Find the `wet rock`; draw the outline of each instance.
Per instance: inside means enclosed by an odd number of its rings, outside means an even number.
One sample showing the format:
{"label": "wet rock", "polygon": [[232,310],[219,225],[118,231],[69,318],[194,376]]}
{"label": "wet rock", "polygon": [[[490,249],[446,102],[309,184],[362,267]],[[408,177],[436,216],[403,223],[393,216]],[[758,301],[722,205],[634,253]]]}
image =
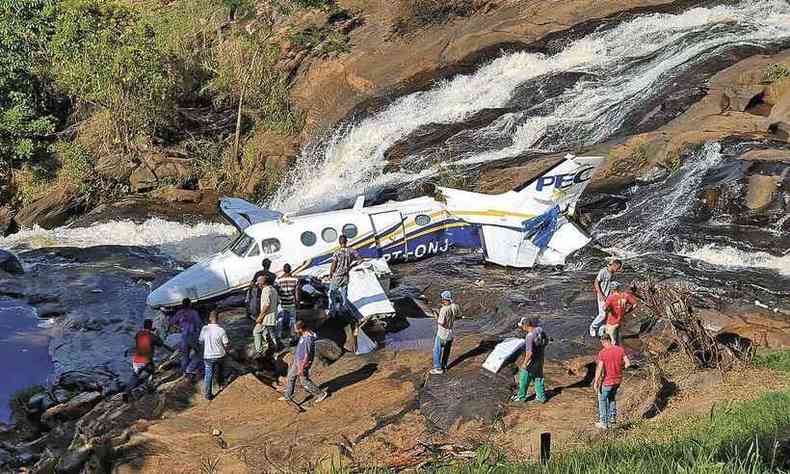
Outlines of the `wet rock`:
{"label": "wet rock", "polygon": [[59,187],[28,205],[22,208],[15,217],[15,221],[22,227],[30,227],[37,225],[49,229],[62,225],[71,217],[79,213],[85,207],[85,201],[76,186],[65,185]]}
{"label": "wet rock", "polygon": [[58,463],[58,459],[50,450],[38,460],[34,466],[30,468],[30,474],[51,474],[55,472],[55,469]]}
{"label": "wet rock", "polygon": [[45,411],[41,418],[42,423],[52,426],[63,420],[72,420],[78,418],[91,410],[100,400],[102,396],[101,392],[85,392],[78,395],[64,403],[52,407]]}
{"label": "wet rock", "polygon": [[203,192],[194,190],[171,188],[160,189],[152,195],[156,196],[159,199],[169,202],[198,203],[203,199]]}
{"label": "wet rock", "polygon": [[28,400],[27,404],[27,410],[31,413],[42,413],[58,403],[48,392],[41,392],[34,395]]}
{"label": "wet rock", "polygon": [[16,459],[14,455],[9,451],[0,447],[0,468],[12,468],[16,463]]}
{"label": "wet rock", "polygon": [[193,178],[194,172],[191,159],[169,156],[154,152],[146,154],[143,158],[141,164],[133,171],[129,177],[129,181],[133,192],[139,192],[155,188],[164,182],[170,182],[185,183]]}
{"label": "wet rock", "polygon": [[670,173],[666,167],[662,166],[653,166],[636,178],[637,184],[650,184],[655,183],[667,178]]}
{"label": "wet rock", "polygon": [[24,270],[20,262],[17,257],[13,254],[7,251],[0,249],[0,271],[2,271],[11,274],[23,274]]}
{"label": "wet rock", "polygon": [[93,446],[89,445],[83,445],[85,446],[73,447],[71,445],[64,455],[58,461],[55,469],[57,473],[70,474],[79,472],[84,464],[93,453]]}

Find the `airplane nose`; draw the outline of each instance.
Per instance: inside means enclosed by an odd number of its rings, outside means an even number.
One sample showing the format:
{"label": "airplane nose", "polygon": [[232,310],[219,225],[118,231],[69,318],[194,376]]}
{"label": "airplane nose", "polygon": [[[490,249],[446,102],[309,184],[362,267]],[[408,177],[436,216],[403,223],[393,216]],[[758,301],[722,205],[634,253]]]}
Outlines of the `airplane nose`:
{"label": "airplane nose", "polygon": [[148,295],[146,303],[149,307],[158,308],[165,306],[171,306],[179,304],[186,295],[179,286],[174,285],[170,280],[154,290]]}

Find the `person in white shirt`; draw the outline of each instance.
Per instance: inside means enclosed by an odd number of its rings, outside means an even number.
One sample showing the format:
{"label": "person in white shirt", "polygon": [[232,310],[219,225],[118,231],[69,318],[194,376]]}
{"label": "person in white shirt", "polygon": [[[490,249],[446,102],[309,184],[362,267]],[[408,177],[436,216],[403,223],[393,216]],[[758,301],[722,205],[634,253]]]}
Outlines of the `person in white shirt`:
{"label": "person in white shirt", "polygon": [[219,386],[223,386],[223,362],[230,344],[226,331],[222,327],[217,324],[218,318],[216,310],[210,312],[209,319],[209,323],[202,328],[199,338],[199,340],[204,346],[204,362],[205,366],[204,385],[204,395],[207,400],[212,400],[214,396],[212,392],[215,375]]}

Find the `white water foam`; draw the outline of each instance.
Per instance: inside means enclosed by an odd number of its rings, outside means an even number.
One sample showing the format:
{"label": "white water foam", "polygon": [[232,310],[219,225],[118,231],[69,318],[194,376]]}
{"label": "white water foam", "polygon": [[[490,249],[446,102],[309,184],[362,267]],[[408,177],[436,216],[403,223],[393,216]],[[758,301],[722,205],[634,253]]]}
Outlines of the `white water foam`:
{"label": "white water foam", "polygon": [[790,5],[784,0],[744,1],[736,5],[693,9],[677,15],[659,14],[642,16],[606,31],[596,32],[574,42],[554,56],[520,52],[501,56],[469,75],[460,75],[437,84],[434,88],[399,98],[384,110],[361,121],[338,129],[326,142],[305,148],[296,165],[268,206],[284,211],[335,207],[351,202],[358,195],[377,191],[384,187],[403,183],[437,172],[431,168],[385,173],[385,151],[423,125],[460,123],[479,110],[504,107],[519,86],[531,80],[550,80],[551,75],[564,72],[581,72],[593,78],[584,80],[555,100],[555,110],[550,116],[522,117],[522,113],[508,114],[477,133],[486,137],[502,137],[507,145],[498,149],[456,157],[456,163],[471,164],[504,158],[538,148],[556,150],[571,148],[604,140],[617,130],[628,113],[657,92],[662,81],[669,81],[689,63],[719,54],[722,49],[739,45],[767,45],[790,37]]}
{"label": "white water foam", "polygon": [[214,223],[201,223],[189,225],[152,217],[139,225],[131,220],[116,221],[78,228],[61,227],[49,230],[38,227],[30,228],[0,239],[0,247],[12,250],[20,250],[53,247],[87,247],[105,245],[116,245],[152,247],[167,255],[180,260],[196,261],[211,255],[224,245],[235,230],[233,226]]}
{"label": "white water foam", "polygon": [[790,276],[790,255],[778,257],[764,252],[749,252],[731,247],[711,244],[695,249],[684,249],[678,254],[686,257],[707,262],[714,265],[737,268],[745,268],[750,267],[774,270],[783,275]]}

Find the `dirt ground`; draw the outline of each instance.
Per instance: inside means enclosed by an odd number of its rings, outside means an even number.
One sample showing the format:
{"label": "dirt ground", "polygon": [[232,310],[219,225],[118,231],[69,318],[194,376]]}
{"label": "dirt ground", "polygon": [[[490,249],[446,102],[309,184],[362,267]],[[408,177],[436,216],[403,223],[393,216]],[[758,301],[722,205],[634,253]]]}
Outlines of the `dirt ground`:
{"label": "dirt ground", "polygon": [[[525,404],[513,404],[501,399],[491,400],[491,410],[474,397],[474,378],[480,376],[480,366],[487,354],[473,336],[456,340],[449,373],[441,376],[429,375],[430,354],[420,350],[396,351],[384,349],[364,356],[346,355],[332,365],[316,367],[314,379],[332,394],[324,403],[303,402],[304,413],[278,399],[279,393],[250,374],[234,380],[211,402],[204,401],[196,385],[190,407],[180,412],[166,412],[160,421],[138,423],[138,431],[120,451],[123,458],[116,464],[118,473],[145,472],[207,472],[240,473],[326,471],[337,465],[378,466],[396,469],[412,468],[435,457],[462,455],[481,443],[490,443],[517,459],[534,458],[539,452],[539,437],[541,432],[551,432],[555,451],[590,444],[603,437],[628,437],[637,427],[709,412],[712,406],[744,395],[741,375],[737,370],[723,377],[716,371],[693,372],[680,354],[661,362],[666,377],[673,382],[673,389],[660,396],[662,409],[654,412],[651,419],[633,424],[659,390],[647,369],[629,370],[619,396],[622,428],[602,434],[594,429],[596,403],[584,359],[570,363],[546,362],[546,384],[549,401],[541,406],[530,400]],[[428,386],[447,384],[470,408],[446,430],[438,429],[421,410],[420,400]],[[747,393],[754,398],[767,391],[790,386],[790,381],[767,370],[750,369],[762,382]],[[506,366],[496,381],[507,385],[511,377]],[[512,387],[503,387],[503,393],[509,394]],[[299,389],[296,400],[305,396]]]}

